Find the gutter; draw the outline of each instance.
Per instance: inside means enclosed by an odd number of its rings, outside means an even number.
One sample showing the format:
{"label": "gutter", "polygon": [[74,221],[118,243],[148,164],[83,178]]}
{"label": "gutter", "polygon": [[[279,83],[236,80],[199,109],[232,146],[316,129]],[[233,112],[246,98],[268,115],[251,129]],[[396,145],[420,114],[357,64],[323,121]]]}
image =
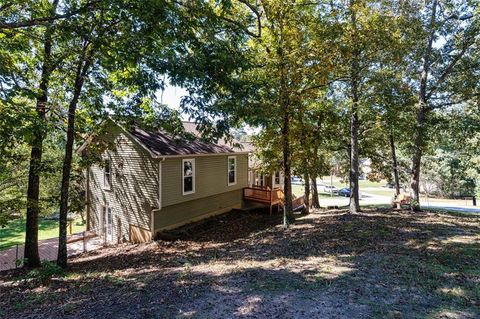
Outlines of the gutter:
{"label": "gutter", "polygon": [[193,157],[214,156],[228,156],[243,155],[247,155],[250,153],[248,152],[227,152],[225,153],[205,153],[189,154],[169,155],[152,155],[153,160],[154,159],[162,159],[163,162],[166,158],[178,158]]}

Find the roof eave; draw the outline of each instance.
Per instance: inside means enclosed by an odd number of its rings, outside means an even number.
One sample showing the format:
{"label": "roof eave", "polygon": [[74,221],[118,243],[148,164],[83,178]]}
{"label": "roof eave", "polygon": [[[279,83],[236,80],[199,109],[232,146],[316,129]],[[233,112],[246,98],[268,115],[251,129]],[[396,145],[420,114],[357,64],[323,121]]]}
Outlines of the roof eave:
{"label": "roof eave", "polygon": [[174,158],[197,157],[214,156],[221,156],[230,155],[228,156],[237,155],[247,155],[250,153],[248,152],[226,152],[224,153],[197,153],[187,154],[167,155],[158,155],[152,156],[153,159]]}

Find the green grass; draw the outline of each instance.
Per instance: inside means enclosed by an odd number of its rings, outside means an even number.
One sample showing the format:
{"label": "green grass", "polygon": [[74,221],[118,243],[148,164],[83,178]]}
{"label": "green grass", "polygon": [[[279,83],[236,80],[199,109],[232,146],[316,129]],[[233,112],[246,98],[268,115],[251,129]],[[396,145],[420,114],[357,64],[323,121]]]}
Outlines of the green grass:
{"label": "green grass", "polygon": [[[18,244],[23,246],[25,239],[25,219],[21,218],[10,221],[4,228],[0,228],[0,250],[8,248],[14,246]],[[40,240],[58,237],[59,232],[58,227],[58,221],[53,220],[49,220],[39,219],[39,230],[38,239]],[[76,220],[73,224],[73,233],[79,232],[85,230],[85,224],[82,224],[80,220]]]}
{"label": "green grass", "polygon": [[[359,180],[360,189],[367,187],[381,187],[385,186],[386,182],[386,181],[377,182],[373,182],[368,180]],[[333,186],[340,188],[348,187],[348,181],[345,183],[341,183],[339,178],[334,176],[333,181]],[[321,181],[319,178],[318,182],[324,184],[329,185],[331,184],[331,180],[330,176],[323,176]]]}
{"label": "green grass", "polygon": [[386,188],[388,189],[371,189],[363,191],[364,190],[360,189],[360,192],[364,192],[369,194],[383,196],[387,196],[391,197],[394,195],[395,191],[395,190]]}

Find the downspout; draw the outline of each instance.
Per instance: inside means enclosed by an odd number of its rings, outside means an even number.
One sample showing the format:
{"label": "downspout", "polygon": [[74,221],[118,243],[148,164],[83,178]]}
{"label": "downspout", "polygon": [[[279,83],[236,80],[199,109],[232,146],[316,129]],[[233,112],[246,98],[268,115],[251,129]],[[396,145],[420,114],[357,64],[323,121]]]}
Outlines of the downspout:
{"label": "downspout", "polygon": [[165,157],[163,157],[159,160],[158,165],[158,186],[157,184],[158,190],[158,208],[154,210],[151,211],[151,227],[150,225],[152,238],[153,240],[155,233],[154,235],[155,230],[154,225],[155,225],[154,220],[155,213],[156,211],[160,211],[162,208],[162,164],[165,160]]}

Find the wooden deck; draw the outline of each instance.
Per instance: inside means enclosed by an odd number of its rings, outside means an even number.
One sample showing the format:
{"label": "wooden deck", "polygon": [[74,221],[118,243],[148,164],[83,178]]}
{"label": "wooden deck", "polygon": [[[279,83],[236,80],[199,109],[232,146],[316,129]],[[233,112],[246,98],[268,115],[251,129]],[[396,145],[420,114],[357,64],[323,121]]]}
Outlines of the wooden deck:
{"label": "wooden deck", "polygon": [[268,206],[271,214],[273,206],[277,205],[278,207],[279,205],[283,206],[284,200],[284,194],[282,189],[278,188],[270,189],[269,187],[255,186],[250,187],[243,188],[243,199],[246,201],[251,201],[264,204]]}
{"label": "wooden deck", "polygon": [[[244,201],[247,201],[264,204],[267,207],[269,207],[270,215],[274,206],[283,207],[285,202],[284,193],[282,189],[278,188],[270,189],[269,187],[255,186],[243,188],[243,197]],[[292,199],[292,207],[294,211],[299,210],[304,208],[306,204],[304,196]]]}

